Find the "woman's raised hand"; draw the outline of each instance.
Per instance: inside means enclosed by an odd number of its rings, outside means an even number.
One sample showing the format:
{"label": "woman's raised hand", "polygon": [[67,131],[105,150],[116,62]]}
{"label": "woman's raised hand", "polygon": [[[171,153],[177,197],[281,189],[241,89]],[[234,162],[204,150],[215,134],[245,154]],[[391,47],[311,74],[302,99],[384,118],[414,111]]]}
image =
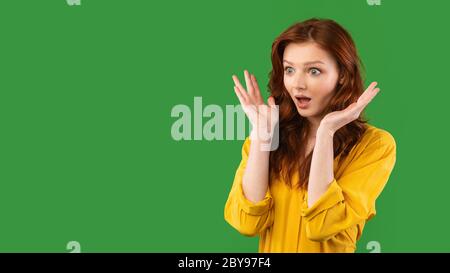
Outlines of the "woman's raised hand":
{"label": "woman's raised hand", "polygon": [[278,121],[278,110],[273,97],[269,97],[266,104],[265,104],[261,95],[260,88],[254,75],[249,73],[246,69],[244,73],[247,90],[242,86],[237,76],[233,74],[232,78],[235,84],[234,89],[242,107],[252,126],[252,130],[251,137],[256,137],[258,140],[267,141],[271,140],[273,136],[275,126]]}
{"label": "woman's raised hand", "polygon": [[375,96],[379,93],[380,89],[376,87],[378,82],[372,82],[366,90],[362,94],[357,101],[349,105],[346,109],[339,111],[335,111],[328,114],[321,120],[320,127],[324,129],[333,134],[339,129],[349,123],[357,119],[366,106],[370,103]]}

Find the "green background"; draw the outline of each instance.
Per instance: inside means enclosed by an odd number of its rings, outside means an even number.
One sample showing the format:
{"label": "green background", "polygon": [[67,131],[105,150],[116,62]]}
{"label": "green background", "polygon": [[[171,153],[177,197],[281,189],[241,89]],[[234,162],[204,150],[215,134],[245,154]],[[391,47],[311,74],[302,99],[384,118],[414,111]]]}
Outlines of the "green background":
{"label": "green background", "polygon": [[368,241],[379,241],[382,252],[450,252],[449,185],[447,170],[450,133],[447,120],[449,93],[446,81],[448,77],[448,1],[382,1],[381,6],[369,6],[365,0],[342,1],[326,0],[304,1],[240,1],[154,1],[82,0],[82,6],[70,6],[64,1],[1,0],[0,8],[0,252],[68,252],[65,245],[70,241],[79,241],[82,252],[256,252],[258,239],[242,236],[223,220],[223,209],[240,157],[242,141],[173,141],[170,132],[174,119],[170,115],[172,107],[178,104],[193,106],[194,96],[201,96],[204,104],[237,105],[231,75],[236,73],[242,78],[243,68],[254,72],[263,87],[267,84],[270,67],[270,50],[273,39],[292,23],[314,17],[334,19],[348,29],[354,38],[367,71],[367,82],[377,80],[382,90],[366,111],[370,123],[389,131],[397,140],[397,163],[386,188],[377,203],[378,215],[368,223],[358,247],[358,252],[370,252],[366,248]]}

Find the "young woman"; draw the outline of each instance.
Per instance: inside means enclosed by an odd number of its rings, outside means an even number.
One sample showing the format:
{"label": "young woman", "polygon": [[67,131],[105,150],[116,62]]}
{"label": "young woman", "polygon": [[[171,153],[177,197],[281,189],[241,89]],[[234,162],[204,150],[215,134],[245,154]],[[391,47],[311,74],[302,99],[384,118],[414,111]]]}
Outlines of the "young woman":
{"label": "young woman", "polygon": [[[272,69],[268,86],[271,94],[266,105],[262,98],[256,77],[244,70],[246,90],[233,74],[235,92],[246,114],[253,126],[251,137],[246,139],[243,145],[241,162],[236,172],[233,184],[224,211],[226,221],[241,233],[248,236],[260,235],[259,252],[354,252],[366,222],[376,214],[375,201],[382,191],[394,167],[396,159],[396,144],[392,134],[367,123],[362,116],[363,110],[380,91],[375,81],[364,91],[359,57],[352,38],[344,28],[332,20],[312,19],[292,25],[277,38],[272,45]],[[255,131],[266,130],[272,133],[275,125],[279,126],[278,146],[275,150],[261,149],[262,145],[270,143],[270,139],[260,137]],[[272,114],[279,109],[279,115]]]}

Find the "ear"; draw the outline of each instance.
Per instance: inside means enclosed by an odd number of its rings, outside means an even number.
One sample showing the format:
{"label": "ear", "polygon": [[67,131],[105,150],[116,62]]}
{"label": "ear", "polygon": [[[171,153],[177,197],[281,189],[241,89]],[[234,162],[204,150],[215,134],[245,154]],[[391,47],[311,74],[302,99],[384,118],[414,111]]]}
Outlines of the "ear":
{"label": "ear", "polygon": [[339,84],[343,84],[345,77],[343,76],[341,76],[339,80]]}

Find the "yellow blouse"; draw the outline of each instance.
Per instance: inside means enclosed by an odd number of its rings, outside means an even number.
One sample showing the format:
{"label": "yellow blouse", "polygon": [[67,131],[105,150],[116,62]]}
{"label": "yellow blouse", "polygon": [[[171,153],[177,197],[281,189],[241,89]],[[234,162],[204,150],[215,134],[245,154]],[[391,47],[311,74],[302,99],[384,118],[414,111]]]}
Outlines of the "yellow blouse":
{"label": "yellow blouse", "polygon": [[259,235],[259,252],[354,252],[356,248],[356,242],[360,239],[365,223],[376,214],[375,202],[385,186],[394,167],[396,159],[396,144],[392,135],[386,131],[367,124],[368,128],[363,135],[361,141],[353,147],[349,155],[340,162],[339,157],[334,160],[334,179],[327,190],[316,202],[313,206],[308,208],[307,201],[307,190],[290,189],[283,181],[272,181],[264,199],[255,204],[246,198],[242,189],[242,179],[248,157],[250,145],[249,137],[245,141],[242,148],[242,159],[235,175],[234,181],[225,206],[224,212],[225,220],[243,235],[250,236]]}

